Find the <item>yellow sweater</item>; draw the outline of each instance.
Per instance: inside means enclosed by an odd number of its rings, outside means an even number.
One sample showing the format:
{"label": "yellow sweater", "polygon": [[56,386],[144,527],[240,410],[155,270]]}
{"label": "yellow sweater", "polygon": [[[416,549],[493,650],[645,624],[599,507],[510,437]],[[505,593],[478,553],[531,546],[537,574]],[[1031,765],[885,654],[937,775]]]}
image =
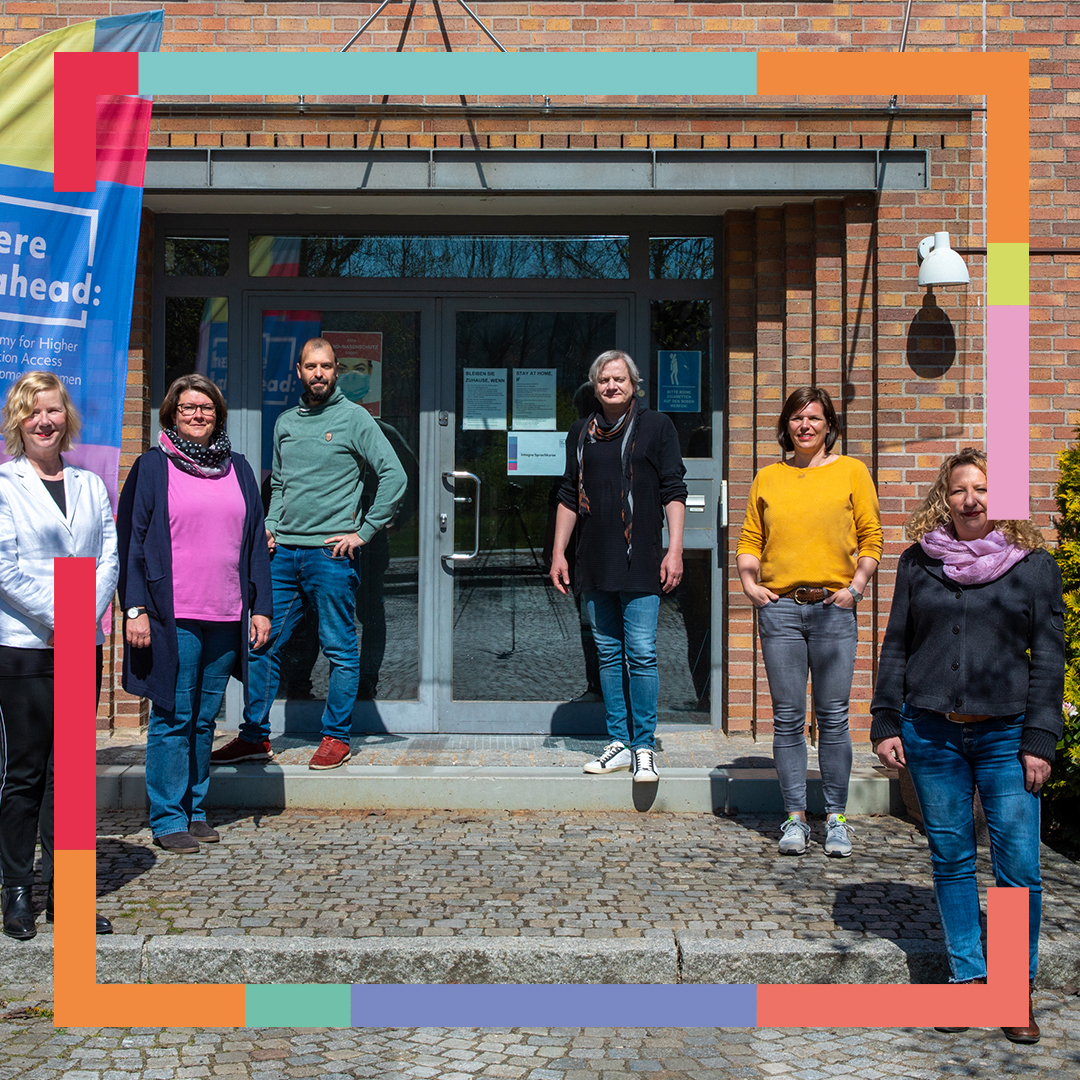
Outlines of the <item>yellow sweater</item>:
{"label": "yellow sweater", "polygon": [[801,586],[823,586],[834,591],[848,586],[854,575],[859,557],[868,556],[880,561],[883,545],[877,497],[868,469],[857,459],[841,456],[832,463],[803,470],[779,461],[760,470],[753,481],[736,553],[758,556],[761,564],[759,583],[781,594]]}

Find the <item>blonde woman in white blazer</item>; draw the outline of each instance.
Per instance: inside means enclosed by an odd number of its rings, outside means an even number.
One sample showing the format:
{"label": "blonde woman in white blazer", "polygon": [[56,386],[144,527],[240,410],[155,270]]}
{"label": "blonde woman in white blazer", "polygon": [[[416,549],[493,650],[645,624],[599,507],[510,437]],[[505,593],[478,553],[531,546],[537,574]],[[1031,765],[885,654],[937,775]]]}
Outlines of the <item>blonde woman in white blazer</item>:
{"label": "blonde woman in white blazer", "polygon": [[[61,381],[51,373],[31,372],[19,379],[9,391],[3,410],[4,449],[14,459],[0,466],[0,871],[4,935],[20,940],[32,938],[36,932],[32,901],[34,851],[39,824],[42,842],[42,879],[48,883],[47,918],[52,916],[53,813],[52,807],[54,576],[54,557],[95,557],[99,691],[103,635],[101,619],[111,603],[118,577],[117,535],[105,485],[96,474],[64,464],[60,453],[71,448],[79,431],[79,418]],[[112,931],[108,921],[98,916],[98,933]]]}

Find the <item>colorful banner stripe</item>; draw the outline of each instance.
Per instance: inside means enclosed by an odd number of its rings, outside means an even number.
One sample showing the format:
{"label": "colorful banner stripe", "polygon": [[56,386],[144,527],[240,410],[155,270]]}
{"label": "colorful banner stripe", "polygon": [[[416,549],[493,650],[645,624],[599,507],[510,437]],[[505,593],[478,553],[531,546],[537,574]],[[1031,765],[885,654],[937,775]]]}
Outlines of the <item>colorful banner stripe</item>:
{"label": "colorful banner stripe", "polygon": [[[57,184],[94,182],[94,156],[85,139],[60,139],[61,123],[77,98],[103,93],[177,93],[252,94],[541,94],[545,93],[605,95],[732,94],[771,96],[854,94],[987,95],[987,200],[987,447],[996,469],[991,508],[996,517],[1028,517],[1028,265],[1027,55],[1023,53],[729,53],[557,54],[529,54],[332,54],[140,54],[135,90],[130,67],[96,53],[57,94]],[[57,824],[56,1024],[70,1026],[201,1026],[211,1016],[215,1026],[366,1026],[372,1024],[491,1026],[536,1026],[539,1016],[559,1016],[560,1001],[574,1002],[567,1026],[612,1026],[611,1001],[617,1001],[619,1026],[657,1026],[658,1007],[678,1026],[833,1026],[838,1010],[847,1026],[909,1026],[1014,1025],[1026,1022],[1027,994],[1026,890],[988,890],[988,982],[986,986],[828,986],[815,996],[810,986],[345,986],[99,985],[94,972],[94,752],[93,672],[78,666],[73,650],[94,656],[84,637],[93,620],[93,564],[84,560],[57,560],[57,668],[74,673],[56,684]]]}
{"label": "colorful banner stripe", "polygon": [[641,95],[644,65],[647,69],[648,93],[687,95],[754,95],[757,59],[755,53],[621,53],[435,52],[147,53],[140,56],[138,82],[141,94],[185,95],[197,86],[199,94],[226,95],[277,94],[300,92],[311,95],[387,95],[401,96],[463,94],[532,95]]}

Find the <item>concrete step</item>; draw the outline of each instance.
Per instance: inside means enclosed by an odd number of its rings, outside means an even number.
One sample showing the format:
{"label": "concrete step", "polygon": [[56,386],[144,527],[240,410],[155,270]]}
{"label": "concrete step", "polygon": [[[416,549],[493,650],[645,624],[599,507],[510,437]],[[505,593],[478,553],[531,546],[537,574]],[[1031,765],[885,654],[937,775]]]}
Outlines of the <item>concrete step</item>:
{"label": "concrete step", "polygon": [[[97,981],[104,983],[223,983],[246,984],[457,983],[788,984],[895,984],[948,982],[948,967],[943,942],[920,939],[867,940],[854,933],[850,940],[716,939],[685,931],[666,931],[649,938],[596,939],[515,937],[467,939],[377,938],[347,939],[301,937],[287,938],[116,935],[97,939]],[[33,941],[8,944],[0,953],[0,985],[52,983],[53,935],[41,933]],[[1080,945],[1045,941],[1040,946],[1039,986],[1052,988],[1075,986],[1080,979]]]}
{"label": "concrete step", "polygon": [[[662,768],[659,784],[635,784],[628,772],[600,778],[583,774],[578,766],[556,767],[494,766],[404,766],[350,765],[321,773],[300,765],[282,765],[272,762],[213,767],[207,805],[214,807],[341,809],[443,809],[563,811],[650,811],[684,813],[783,813],[783,805],[777,775],[772,768]],[[904,812],[896,772],[861,766],[852,770],[847,810],[851,814],[894,814]],[[97,803],[99,809],[140,809],[147,806],[145,768],[140,764],[98,766]],[[808,809],[812,814],[824,812],[820,774],[814,769],[808,773]]]}

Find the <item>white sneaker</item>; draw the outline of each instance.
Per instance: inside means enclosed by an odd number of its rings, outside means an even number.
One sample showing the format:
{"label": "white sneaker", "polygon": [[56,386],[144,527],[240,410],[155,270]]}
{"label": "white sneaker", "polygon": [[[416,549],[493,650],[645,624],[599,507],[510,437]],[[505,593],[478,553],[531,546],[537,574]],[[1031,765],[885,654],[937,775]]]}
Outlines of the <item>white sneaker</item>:
{"label": "white sneaker", "polygon": [[654,751],[650,748],[639,748],[632,751],[634,760],[633,779],[635,783],[645,782],[650,783],[658,782],[659,777],[654,762]]}
{"label": "white sneaker", "polygon": [[588,774],[605,774],[629,770],[631,766],[631,752],[622,742],[612,742],[606,746],[602,753],[595,759],[584,765],[583,771]]}
{"label": "white sneaker", "polygon": [[811,831],[808,824],[793,816],[789,816],[782,826],[782,833],[778,849],[780,854],[787,855],[801,855],[806,852],[808,839]]}
{"label": "white sneaker", "polygon": [[826,827],[826,839],[824,847],[825,855],[833,857],[849,857],[852,853],[852,847],[850,836],[854,831],[851,826],[847,824],[845,816],[841,814],[829,814]]}

